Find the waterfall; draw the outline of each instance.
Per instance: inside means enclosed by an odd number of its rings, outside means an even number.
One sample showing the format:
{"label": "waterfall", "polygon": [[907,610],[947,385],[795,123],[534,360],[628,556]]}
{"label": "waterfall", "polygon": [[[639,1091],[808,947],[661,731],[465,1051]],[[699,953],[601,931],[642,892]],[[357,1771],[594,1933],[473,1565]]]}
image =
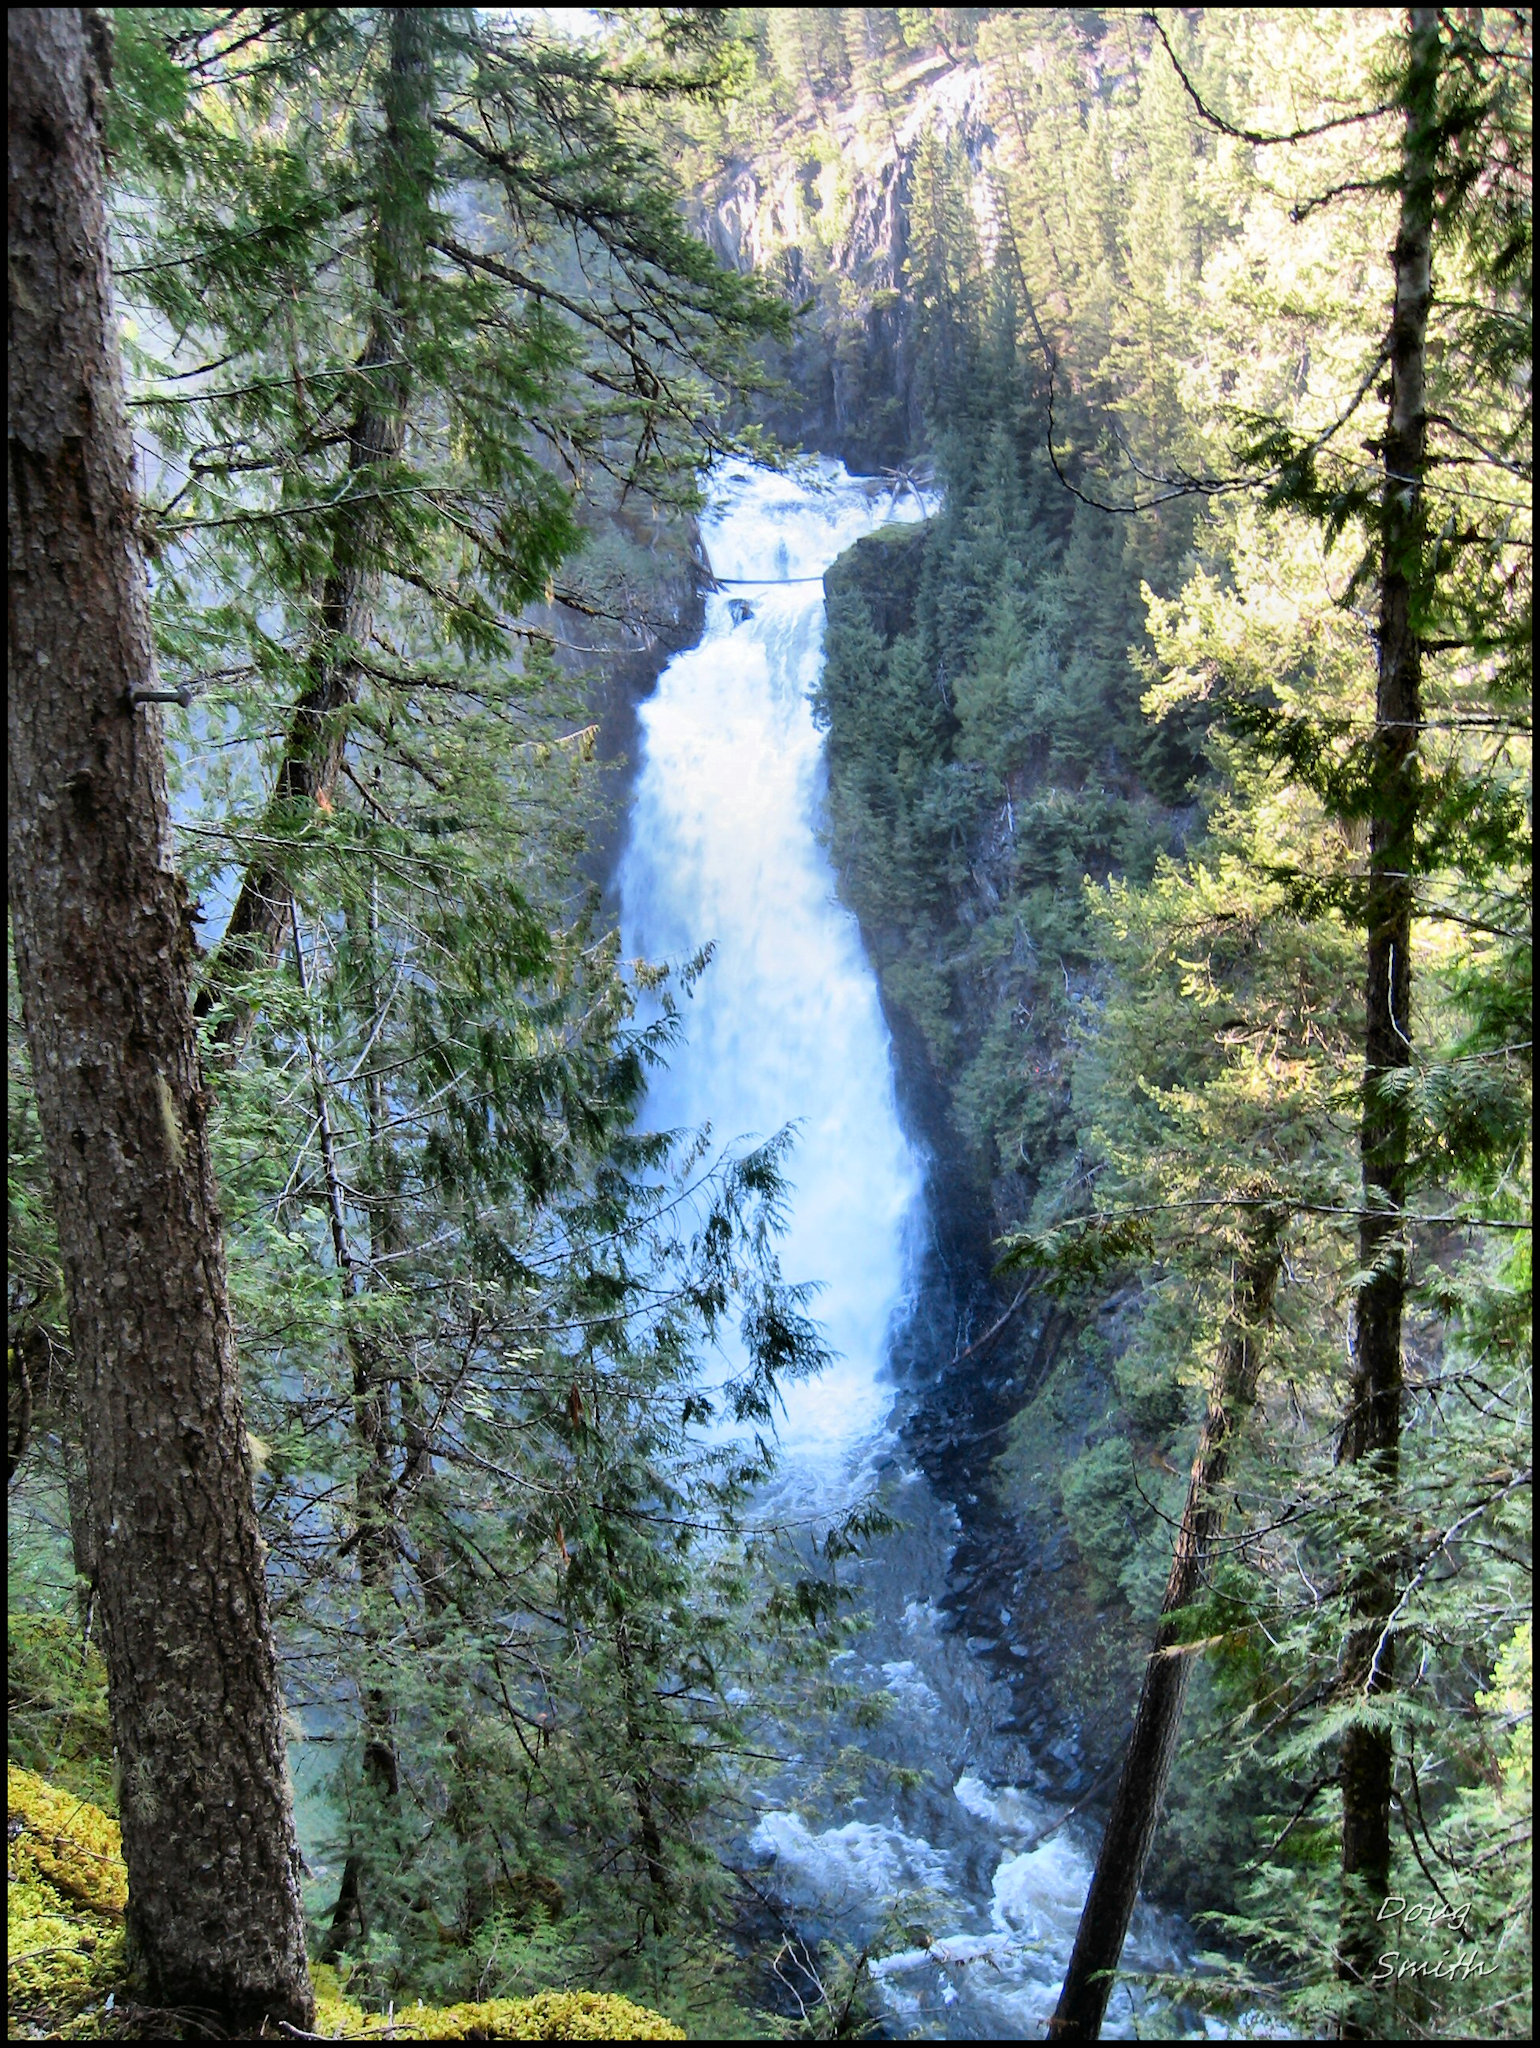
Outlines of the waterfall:
{"label": "waterfall", "polygon": [[735,465],[717,476],[703,533],[714,573],[726,586],[709,598],[702,642],[671,661],[641,713],[643,748],[621,881],[623,944],[632,957],[678,961],[709,941],[716,954],[684,1005],[687,1042],[649,1090],[648,1119],[657,1129],[710,1127],[718,1143],[767,1138],[793,1120],[800,1126],[789,1172],[795,1189],[781,1261],[788,1278],[819,1283],[812,1309],[836,1357],[818,1380],[788,1389],[780,1433],[788,1470],[834,1474],[881,1430],[892,1400],[882,1370],[891,1322],[904,1297],[922,1175],[896,1114],[890,1041],[854,917],[838,900],[831,866],[814,830],[822,789],[821,741],[808,701],[822,661],[823,572],[846,547],[888,517],[917,517],[914,496],[898,501],[824,462],[811,483]]}
{"label": "waterfall", "polygon": [[[857,1460],[883,1481],[902,1525],[861,1567],[869,1625],[841,1675],[893,1703],[886,1723],[855,1737],[870,1755],[924,1774],[899,1790],[842,1796],[834,1810],[798,1758],[770,1788],[743,1848],[809,1937],[878,1944],[871,1989],[898,2037],[1039,2038],[1063,1973],[1090,1874],[1087,1841],[1049,1805],[1046,1776],[1010,1728],[1011,1695],[941,1611],[959,1519],[906,1460],[883,1362],[912,1280],[923,1176],[897,1116],[889,1036],[853,915],[841,905],[817,829],[824,769],[808,698],[822,660],[823,572],[841,551],[886,519],[918,516],[922,508],[825,461],[804,481],[736,466],[717,474],[703,532],[716,579],[700,644],[670,661],[641,713],[642,750],[621,884],[623,946],[632,957],[679,962],[710,942],[715,956],[684,1005],[685,1039],[650,1087],[646,1118],[655,1129],[711,1128],[717,1144],[769,1136],[794,1119],[800,1126],[783,1266],[788,1278],[822,1283],[812,1308],[837,1358],[819,1379],[788,1389],[780,1437],[788,1483],[835,1501],[850,1494]],[[1172,1967],[1188,1950],[1172,1922],[1141,1907],[1124,1961],[1136,1967]],[[1109,2010],[1108,2037],[1138,2033],[1149,2005],[1120,1987]],[[922,1946],[894,1944],[895,1921],[927,1929]]]}

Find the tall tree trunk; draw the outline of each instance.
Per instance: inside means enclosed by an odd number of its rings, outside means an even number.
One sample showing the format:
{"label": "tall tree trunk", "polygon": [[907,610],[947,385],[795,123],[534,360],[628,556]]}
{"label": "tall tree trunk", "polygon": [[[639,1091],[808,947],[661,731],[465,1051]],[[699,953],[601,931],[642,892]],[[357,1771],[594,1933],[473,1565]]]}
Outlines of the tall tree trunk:
{"label": "tall tree trunk", "polygon": [[650,1888],[650,1908],[639,1914],[638,1931],[641,1935],[646,1920],[650,1917],[653,1935],[664,1935],[672,1915],[665,1851],[653,1796],[653,1777],[648,1762],[643,1709],[631,1650],[629,1626],[623,1615],[617,1619],[614,1639],[621,1671],[628,1745],[636,1762],[627,1764],[638,1824],[636,1843]]}
{"label": "tall tree trunk", "polygon": [[9,858],[15,948],[66,1283],[121,1801],[130,1954],[153,2000],[212,2009],[236,2029],[277,2018],[308,2027],[313,2013],[278,1689],[190,998],[192,947],[185,890],[173,868],[160,728],[135,697],[154,677],[107,252],[101,130],[109,64],[108,27],[96,11],[15,9],[10,13],[10,529]]}
{"label": "tall tree trunk", "polygon": [[1226,1473],[1231,1439],[1254,1398],[1260,1359],[1259,1329],[1270,1313],[1281,1260],[1281,1244],[1277,1224],[1255,1242],[1235,1287],[1232,1315],[1220,1339],[1207,1407],[1152,1652],[1148,1659],[1134,1725],[1058,2005],[1049,2025],[1050,2039],[1098,2040],[1155,1831],[1177,1744],[1192,1659],[1179,1651],[1174,1615],[1197,1597],[1212,1542],[1224,1518],[1219,1493]]}
{"label": "tall tree trunk", "polygon": [[[389,1417],[373,1341],[361,1326],[357,1308],[360,1292],[359,1270],[350,1245],[329,1100],[319,1052],[308,1020],[305,1035],[333,1250],[343,1302],[344,1343],[352,1381],[354,1432],[361,1458],[357,1487],[357,1516],[352,1545],[358,1551],[366,1663],[374,1665],[378,1657],[378,1610],[382,1597],[388,1598],[396,1552],[388,1509],[391,1493]],[[362,1689],[365,1776],[379,1797],[392,1803],[399,1797],[399,1773],[389,1701],[380,1687],[366,1676]],[[355,1927],[361,1943],[368,1929],[363,1890],[364,1855],[354,1847],[348,1854],[320,1960],[331,1963],[349,1946]],[[297,977],[302,995],[309,1003],[311,984],[297,906],[290,898],[289,915]]]}
{"label": "tall tree trunk", "polygon": [[[1410,10],[1399,228],[1394,250],[1395,298],[1390,343],[1391,394],[1383,457],[1379,648],[1367,907],[1366,1056],[1360,1137],[1363,1191],[1353,1377],[1340,1460],[1367,1465],[1380,1498],[1391,1505],[1398,1479],[1403,1319],[1406,1284],[1404,1209],[1408,1191],[1409,1107],[1405,1093],[1390,1085],[1411,1063],[1410,1027],[1412,887],[1420,787],[1417,744],[1421,707],[1421,648],[1416,611],[1425,571],[1423,475],[1426,461],[1425,346],[1430,299],[1437,142],[1437,95],[1443,54],[1437,9]],[[1384,1724],[1368,1718],[1347,1729],[1341,1751],[1344,1901],[1338,1967],[1345,1984],[1363,1985],[1384,1942],[1376,1918],[1389,1886],[1393,1739]],[[1370,1530],[1370,1555],[1352,1586],[1354,1620],[1343,1663],[1343,1687],[1368,1703],[1392,1687],[1394,1647],[1386,1626],[1395,1601],[1395,1568]],[[1372,2020],[1355,2012],[1351,1998],[1341,2021],[1344,2038],[1364,2038]]]}
{"label": "tall tree trunk", "polygon": [[[295,707],[279,768],[258,837],[263,847],[297,837],[329,798],[344,762],[348,713],[357,688],[356,652],[369,639],[380,582],[381,513],[366,495],[402,454],[411,381],[405,357],[412,307],[425,259],[431,170],[433,81],[431,8],[388,9],[390,54],[383,90],[384,129],[375,171],[374,308],[359,367],[364,394],[349,426],[349,488],[361,497],[337,512],[306,685]],[[245,1037],[255,1013],[240,989],[241,978],[272,963],[283,944],[293,887],[287,867],[263,853],[246,870],[227,926],[208,967],[196,1004],[199,1017],[221,1006],[215,1042],[231,1050]]]}
{"label": "tall tree trunk", "polygon": [[[395,1617],[394,1582],[402,1554],[399,1489],[395,1468],[395,1421],[392,1387],[401,1376],[391,1370],[389,1338],[381,1339],[379,1325],[359,1349],[355,1377],[355,1414],[361,1462],[357,1493],[358,1554],[365,1655],[378,1675],[388,1658],[384,1640]],[[368,1135],[367,1170],[371,1292],[389,1291],[395,1261],[405,1249],[399,1164],[386,1136],[386,1102],[378,1042],[367,1058],[364,1078]],[[389,1689],[377,1682],[365,1688],[365,1759],[378,1794],[394,1802],[399,1793],[399,1765],[395,1743],[394,1710]],[[371,1030],[378,1019],[375,968],[379,921],[373,898],[366,936]]]}

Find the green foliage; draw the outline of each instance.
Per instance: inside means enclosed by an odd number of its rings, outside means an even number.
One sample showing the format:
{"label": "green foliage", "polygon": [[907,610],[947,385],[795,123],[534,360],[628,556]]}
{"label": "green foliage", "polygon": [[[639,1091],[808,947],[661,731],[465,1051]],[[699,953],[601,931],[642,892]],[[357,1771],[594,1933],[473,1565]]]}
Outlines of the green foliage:
{"label": "green foliage", "polygon": [[[530,602],[554,598],[556,569],[633,494],[693,506],[698,463],[737,441],[721,424],[725,381],[752,378],[744,343],[783,330],[786,314],[755,282],[723,269],[679,221],[666,172],[642,138],[637,109],[721,82],[712,40],[680,23],[611,53],[442,10],[404,10],[390,33],[371,9],[228,20],[213,10],[130,10],[118,53],[119,192],[114,215],[137,423],[153,447],[143,527],[157,569],[155,620],[164,683],[198,700],[190,723],[207,810],[186,859],[195,894],[222,895],[255,846],[281,875],[299,882],[385,823],[367,808],[351,825],[269,802],[251,841],[253,800],[341,731],[417,764],[411,810],[425,830],[450,831],[456,811],[435,785],[433,748],[414,748],[408,734],[481,708],[509,741],[537,747],[565,729],[543,650],[562,635],[518,615]],[[604,559],[560,593],[583,616],[623,623],[636,604]]]}
{"label": "green foliage", "polygon": [[[510,1994],[553,1972],[594,1974],[668,2004],[702,1976],[688,1961],[688,1933],[720,1922],[731,1888],[714,1846],[764,1717],[808,1684],[843,1632],[832,1551],[822,1576],[787,1560],[780,1590],[772,1539],[741,1528],[742,1503],[774,1459],[767,1428],[776,1386],[822,1362],[798,1292],[782,1285],[772,1258],[787,1140],[709,1165],[629,1130],[645,1075],[673,1038],[672,1004],[654,1025],[631,1027],[611,943],[547,932],[534,950],[511,934],[504,892],[478,893],[452,863],[444,899],[382,875],[334,939],[319,925],[302,932],[309,997],[294,983],[258,1029],[256,1077],[311,1063],[317,1084],[250,1103],[233,1091],[219,1140],[248,1335],[253,1426],[265,1444],[264,1506],[293,1644],[288,1693],[297,1710],[331,1718],[339,1693],[358,1702],[333,1788],[339,1854],[358,1857],[368,1932],[340,1930],[371,1996]],[[705,1345],[735,1324],[743,1333],[742,1369],[722,1382],[704,1371]],[[321,1098],[331,1127],[330,1160],[314,1147]],[[598,1965],[618,1925],[638,1944]],[[716,1412],[751,1436],[701,1434]],[[257,1159],[244,1132],[260,1127],[268,1147]]]}
{"label": "green foliage", "polygon": [[[896,1009],[914,1021],[992,1201],[1012,1268],[1080,1307],[1121,1286],[1111,1357],[1079,1341],[1016,1421],[1001,1476],[1023,1512],[1045,1516],[1057,1485],[1096,1602],[1150,1607],[1159,1582],[1128,1482],[1146,1463],[1180,1470],[1182,1434],[1255,1233],[1283,1224],[1287,1262],[1223,1564],[1190,1621],[1204,1658],[1164,1876],[1200,1904],[1258,1903],[1226,1924],[1282,1974],[1306,2030],[1335,2010],[1334,1750],[1349,1719],[1379,1712],[1395,1726],[1401,1892],[1457,1883],[1490,1934],[1512,1906],[1510,1846],[1441,1856],[1449,1820],[1497,1776],[1459,1737],[1513,1628],[1529,1540],[1519,1436],[1528,1421],[1528,1312],[1503,1228],[1529,1215],[1529,452],[1530,224],[1528,18],[1507,16],[1480,45],[1467,23],[1445,23],[1428,401],[1433,459],[1412,604],[1425,647],[1426,726],[1417,735],[1413,1061],[1401,1079],[1421,1207],[1488,1219],[1486,1238],[1419,1229],[1401,1494],[1395,1511],[1333,1463],[1357,1275],[1362,950],[1368,822],[1383,812],[1384,745],[1374,731],[1374,620],[1362,608],[1382,525],[1377,418],[1400,135],[1391,122],[1335,123],[1271,154],[1234,133],[1309,128],[1302,105],[1403,107],[1400,25],[1254,15],[1165,25],[1192,91],[1232,125],[1206,121],[1148,28],[991,11],[976,28],[995,256],[984,262],[969,205],[982,184],[948,132],[916,130],[910,260],[915,385],[946,500],[902,562],[861,547],[830,575],[829,660],[819,703],[830,724],[831,842]],[[1354,1574],[1374,1555],[1397,1557],[1397,1702],[1353,1704],[1335,1685]],[[1401,1982],[1375,2024],[1415,2032],[1478,2011],[1503,2034],[1528,2023],[1505,1960],[1488,2009],[1479,1979]],[[1199,484],[1251,468],[1261,486],[1250,504]]]}
{"label": "green foliage", "polygon": [[[169,729],[185,872],[215,920],[246,870],[293,893],[281,960],[218,961],[208,994],[213,1137],[280,1652],[316,1860],[329,1862],[317,1941],[357,1964],[353,1989],[383,2004],[408,1992],[475,2001],[568,1980],[644,1989],[706,2029],[742,2030],[724,1937],[733,1885],[719,1853],[777,1710],[817,1711],[820,1670],[846,1629],[837,1544],[811,1561],[745,1521],[749,1491],[773,1469],[776,1392],[824,1359],[804,1298],[775,1267],[789,1137],[710,1159],[691,1138],[634,1133],[646,1077],[677,1035],[668,970],[625,973],[581,876],[592,798],[593,726],[554,657],[553,605],[625,627],[661,577],[644,505],[695,506],[699,465],[730,445],[723,408],[746,341],[785,332],[785,310],[689,234],[640,114],[673,95],[709,95],[728,77],[712,23],[677,14],[623,26],[604,48],[456,12],[133,10],[121,19],[113,109],[119,266],[137,425],[149,451],[144,519],[163,681],[192,699]],[[24,1067],[12,1066],[13,1358],[59,1315]],[[70,1473],[63,1421],[33,1443],[40,1487]],[[341,771],[301,804],[295,766],[336,740]],[[592,528],[602,540],[572,589],[552,579]],[[41,1692],[25,1728],[63,1707]]]}
{"label": "green foliage", "polygon": [[[8,1772],[8,2005],[13,2034],[26,2038],[201,2039],[203,2023],[193,2014],[138,2005],[124,1949],[122,1915],[128,1889],[117,1825],[85,1798],[66,1795],[35,1773],[11,1766]],[[398,2021],[393,2014],[368,2014],[347,1992],[336,1971],[324,1966],[314,1970],[317,2038],[391,2037],[407,2023],[417,2039],[683,2039],[685,2032],[658,2013],[619,1997],[579,1990],[545,1991],[523,1999],[480,1999],[447,2007],[416,2001]]]}
{"label": "green foliage", "polygon": [[1101,1283],[1138,1254],[1153,1251],[1153,1230],[1147,1217],[1096,1215],[1050,1230],[1022,1234],[1008,1241],[996,1271],[1027,1270],[1038,1275],[1045,1291],[1061,1297]]}
{"label": "green foliage", "polygon": [[[1001,1202],[1021,1213],[1040,1178],[1073,1149],[1064,1047],[1083,992],[1069,979],[1090,957],[1078,886],[1086,873],[1146,872],[1161,839],[1160,807],[1139,782],[1139,680],[1125,653],[1138,628],[1134,583],[1110,564],[1089,520],[1067,515],[1037,446],[1041,421],[1029,385],[1006,419],[991,419],[988,398],[939,400],[939,466],[948,491],[942,511],[905,543],[862,542],[830,575],[826,662],[814,706],[829,728],[831,846],[844,885],[871,940],[889,1000],[918,1024],[982,1174],[1019,1176]],[[1014,394],[1023,383],[1013,352],[1006,367],[958,374],[967,389]],[[948,346],[976,359],[977,339],[965,326]],[[1109,623],[1124,604],[1125,634]]]}
{"label": "green foliage", "polygon": [[[613,625],[658,570],[635,495],[690,506],[701,456],[756,439],[727,397],[745,348],[785,345],[786,307],[685,232],[678,198],[760,164],[771,195],[752,224],[786,298],[817,309],[792,361],[892,464],[934,459],[933,516],[864,540],[829,573],[826,670],[830,847],[898,1020],[914,1028],[1017,1271],[1084,1321],[1011,1428],[1002,1486],[1045,1537],[1065,1525],[1081,1556],[1068,1600],[1101,1609],[1098,1651],[1157,1603],[1201,1385],[1258,1233],[1279,1230],[1287,1260],[1219,1563],[1179,1624],[1196,1676],[1158,1877],[1246,1951],[1194,1990],[1207,2011],[1262,2005],[1306,2033],[1335,2022],[1336,1746],[1354,1716],[1395,1733],[1397,1895],[1453,1900],[1488,1975],[1437,1976],[1445,1928],[1405,1925],[1376,2026],[1389,2033],[1527,2032],[1529,1249],[1530,1178],[1530,210],[1528,17],[1442,15],[1430,479],[1413,583],[1428,715],[1418,739],[1414,1056],[1402,1079],[1419,1203],[1446,1221],[1417,1224],[1401,1485],[1393,1504],[1334,1456],[1351,1347],[1365,854],[1382,787],[1367,590],[1383,521],[1377,435],[1398,147],[1393,121],[1338,123],[1274,151],[1238,136],[1402,98],[1399,18],[1245,9],[1169,18],[1162,34],[1218,126],[1200,116],[1147,18],[1021,9],[751,9],[624,15],[598,44],[424,10],[426,110],[393,74],[376,10],[127,9],[114,18],[117,217],[164,679],[198,700],[172,721],[187,873],[215,917],[259,839],[298,896],[291,957],[220,992],[261,1012],[245,1057],[220,1077],[216,1138],[287,1687],[326,1778],[328,1857],[355,1856],[365,1916],[329,1929],[369,1998],[518,1996],[556,1978],[628,1989],[704,2033],[742,2024],[718,1850],[775,1719],[837,1700],[821,1670],[846,1625],[840,1535],[809,1555],[748,1524],[779,1380],[816,1367],[817,1334],[774,1266],[785,1140],[741,1158],[634,1135],[634,1107],[674,1031],[668,978],[628,982],[581,891],[587,714],[549,652],[556,613]],[[33,1546],[60,1543],[70,1459],[63,1304],[22,1052],[12,1051],[10,1394]],[[99,1699],[62,1622],[25,1619],[12,1642],[25,1759],[87,1780],[104,1768]],[[322,658],[344,671],[345,770],[328,809],[275,818],[266,800]],[[1397,1691],[1357,1702],[1337,1682],[1355,1572],[1394,1557]],[[850,239],[876,164],[908,195],[904,269],[881,276]],[[326,578],[366,556],[369,631],[328,641]],[[858,1957],[824,1958],[817,2024],[866,2024]],[[988,139],[921,98],[952,65],[976,73]],[[360,422],[389,414],[399,442],[363,445]]]}
{"label": "green foliage", "polygon": [[11,1761],[112,1814],[116,1805],[110,1731],[107,1711],[105,1666],[96,1645],[83,1646],[77,1628],[61,1617],[10,1612],[7,1630],[8,1698],[8,1756]]}
{"label": "green foliage", "polygon": [[1104,1600],[1117,1585],[1119,1573],[1139,1539],[1139,1527],[1132,1508],[1138,1497],[1133,1477],[1132,1448],[1127,1440],[1117,1436],[1093,1447],[1063,1471],[1059,1483],[1067,1524],[1085,1562],[1095,1596]]}

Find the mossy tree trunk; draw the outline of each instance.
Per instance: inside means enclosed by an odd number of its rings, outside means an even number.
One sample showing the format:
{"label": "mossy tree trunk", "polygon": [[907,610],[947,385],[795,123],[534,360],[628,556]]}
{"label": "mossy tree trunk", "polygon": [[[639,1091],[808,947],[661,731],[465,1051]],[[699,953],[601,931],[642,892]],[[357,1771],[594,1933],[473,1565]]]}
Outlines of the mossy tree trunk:
{"label": "mossy tree trunk", "polygon": [[307,2027],[313,2014],[278,1688],[191,1002],[192,945],[186,893],[173,865],[159,716],[135,701],[154,676],[107,248],[102,145],[110,43],[104,17],[88,9],[23,9],[9,14],[10,400],[9,882],[16,957],[64,1272],[95,1543],[97,1595],[119,1772],[130,1952],[150,1999],[212,2010],[237,2030],[277,2019]]}

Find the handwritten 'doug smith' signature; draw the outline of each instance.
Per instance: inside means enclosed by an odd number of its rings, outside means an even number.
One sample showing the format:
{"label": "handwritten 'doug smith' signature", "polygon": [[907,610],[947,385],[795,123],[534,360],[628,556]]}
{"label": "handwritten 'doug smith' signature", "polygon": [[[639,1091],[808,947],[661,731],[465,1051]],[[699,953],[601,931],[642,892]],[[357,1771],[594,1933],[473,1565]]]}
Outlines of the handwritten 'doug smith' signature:
{"label": "handwritten 'doug smith' signature", "polygon": [[[1478,1944],[1462,1944],[1455,1948],[1415,1955],[1404,1954],[1400,1949],[1389,1949],[1378,1957],[1371,1981],[1380,1982],[1409,1978],[1464,1979],[1479,1977],[1497,1967],[1496,1957],[1484,1962]],[[1457,1935],[1465,1934],[1470,1912],[1469,1900],[1452,1906],[1446,1902],[1421,1903],[1390,1894],[1383,1902],[1376,1917],[1379,1922],[1397,1921],[1402,1929],[1416,1929],[1425,1936],[1443,1927]]]}

